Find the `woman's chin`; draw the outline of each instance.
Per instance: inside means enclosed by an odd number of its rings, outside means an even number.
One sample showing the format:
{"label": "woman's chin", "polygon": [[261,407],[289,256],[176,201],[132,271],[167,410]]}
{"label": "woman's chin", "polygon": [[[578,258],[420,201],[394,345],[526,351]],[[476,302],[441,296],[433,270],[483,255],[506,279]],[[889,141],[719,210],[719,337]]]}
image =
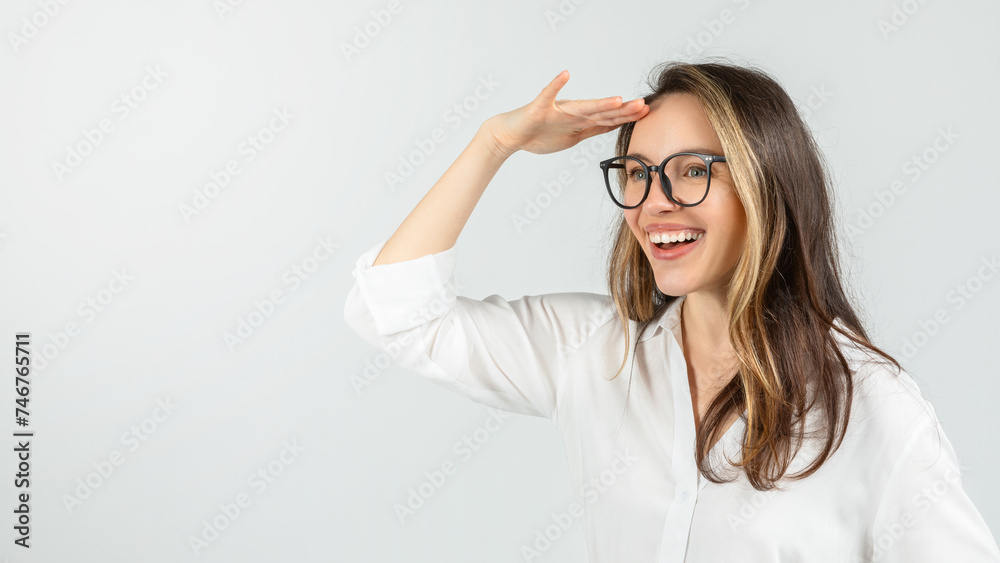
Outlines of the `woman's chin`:
{"label": "woman's chin", "polygon": [[697,289],[696,285],[680,280],[672,279],[666,280],[657,278],[657,288],[664,294],[670,296],[683,296]]}

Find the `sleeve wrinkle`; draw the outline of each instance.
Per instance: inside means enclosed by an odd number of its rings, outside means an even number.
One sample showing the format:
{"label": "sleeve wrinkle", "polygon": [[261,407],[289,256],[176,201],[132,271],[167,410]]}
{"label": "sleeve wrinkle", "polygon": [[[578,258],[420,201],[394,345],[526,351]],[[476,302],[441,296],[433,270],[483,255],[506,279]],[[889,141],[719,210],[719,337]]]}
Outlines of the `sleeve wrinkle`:
{"label": "sleeve wrinkle", "polygon": [[[398,356],[398,364],[478,402],[513,412],[554,418],[570,360],[593,333],[593,327],[586,326],[596,308],[593,294],[571,293],[528,295],[509,301],[495,293],[479,301],[454,292],[454,248],[411,260],[372,267],[371,263],[383,245],[383,241],[360,257],[354,272],[356,283],[349,296],[345,312],[351,326],[376,347],[396,346],[404,349]],[[366,335],[365,322],[376,329]]]}

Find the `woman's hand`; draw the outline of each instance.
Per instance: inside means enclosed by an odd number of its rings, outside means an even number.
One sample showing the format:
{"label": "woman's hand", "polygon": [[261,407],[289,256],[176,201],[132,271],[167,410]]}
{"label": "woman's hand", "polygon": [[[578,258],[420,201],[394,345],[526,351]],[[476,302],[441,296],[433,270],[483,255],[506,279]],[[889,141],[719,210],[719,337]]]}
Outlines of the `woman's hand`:
{"label": "woman's hand", "polygon": [[648,114],[649,108],[641,98],[623,104],[620,96],[588,100],[556,100],[556,95],[569,79],[569,72],[564,70],[551,81],[532,102],[520,108],[494,116],[484,123],[493,141],[493,149],[505,158],[519,150],[524,150],[537,154],[545,154],[564,150],[589,137],[611,131],[624,123],[637,120]]}

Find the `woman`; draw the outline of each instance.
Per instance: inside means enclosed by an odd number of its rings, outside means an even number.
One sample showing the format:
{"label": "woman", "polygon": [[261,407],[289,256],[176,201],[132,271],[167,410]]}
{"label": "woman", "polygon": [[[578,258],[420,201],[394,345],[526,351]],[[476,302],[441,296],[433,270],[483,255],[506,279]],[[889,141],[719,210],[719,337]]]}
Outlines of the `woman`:
{"label": "woman", "polygon": [[[393,234],[358,258],[344,316],[351,328],[374,346],[401,348],[398,363],[478,402],[514,412],[552,418],[564,438],[591,561],[661,561],[1000,561],[1000,551],[986,524],[962,488],[956,456],[931,407],[900,364],[870,342],[841,286],[826,175],[817,147],[785,90],[762,71],[725,64],[669,64],[659,68],[649,94],[641,99],[555,100],[569,76],[564,70],[529,105],[487,119],[469,145]],[[619,128],[616,155],[600,164],[609,194],[622,213],[608,268],[609,294],[555,293],[507,301],[495,294],[479,301],[453,294],[454,244],[480,196],[502,163],[519,149],[541,154],[564,150],[586,138]],[[523,549],[527,561],[541,554],[537,544]],[[617,377],[629,365],[628,379]]]}

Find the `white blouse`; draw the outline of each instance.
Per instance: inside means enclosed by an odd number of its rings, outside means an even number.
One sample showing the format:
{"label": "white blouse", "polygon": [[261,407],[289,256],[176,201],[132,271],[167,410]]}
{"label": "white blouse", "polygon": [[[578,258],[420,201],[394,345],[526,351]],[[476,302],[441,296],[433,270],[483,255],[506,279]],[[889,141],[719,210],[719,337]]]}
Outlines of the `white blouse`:
{"label": "white blouse", "polygon": [[[855,375],[855,393],[847,435],[839,449],[814,474],[802,480],[782,479],[784,491],[756,491],[741,472],[734,482],[715,484],[698,474],[694,457],[695,426],[679,323],[679,297],[644,332],[623,371],[615,378],[627,345],[609,295],[578,292],[526,296],[510,302],[495,294],[479,300],[454,295],[455,248],[407,261],[371,266],[385,240],[358,257],[345,307],[345,321],[361,338],[384,351],[391,347],[398,364],[479,403],[512,412],[551,418],[564,440],[591,562],[626,563],[661,562],[1000,562],[1000,551],[987,525],[963,489],[956,455],[933,410],[909,375],[866,360],[864,352],[835,332]],[[712,459],[721,465],[723,453],[737,460],[746,419],[738,419],[711,450]],[[817,450],[807,441],[788,470],[794,473],[812,460]],[[630,340],[635,341],[638,325],[630,320]],[[629,393],[629,365],[635,360]]]}

